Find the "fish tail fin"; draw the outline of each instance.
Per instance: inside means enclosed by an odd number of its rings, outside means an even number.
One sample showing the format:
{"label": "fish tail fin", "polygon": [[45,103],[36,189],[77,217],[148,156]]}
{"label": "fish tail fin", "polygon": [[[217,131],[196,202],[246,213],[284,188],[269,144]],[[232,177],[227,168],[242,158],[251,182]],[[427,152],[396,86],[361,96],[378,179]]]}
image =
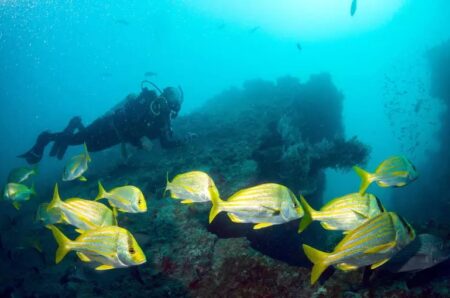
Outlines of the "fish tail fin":
{"label": "fish tail fin", "polygon": [[55,261],[57,265],[71,249],[70,245],[72,241],[65,236],[60,230],[53,225],[47,225],[47,229],[48,227],[52,232],[55,239],[58,245],[56,252]]}
{"label": "fish tail fin", "polygon": [[211,187],[209,187],[209,191],[211,195],[212,206],[210,211],[209,218],[209,223],[211,223],[217,215],[219,213],[222,211],[222,206],[223,202],[220,198],[217,193],[211,190]]}
{"label": "fish tail fin", "polygon": [[98,194],[94,200],[97,201],[103,198],[107,198],[106,197],[108,194],[104,188],[100,181],[98,181],[98,190],[99,188]]}
{"label": "fish tail fin", "polygon": [[304,211],[304,214],[299,226],[298,233],[300,233],[304,231],[312,222],[313,220],[313,216],[317,211],[315,210],[310,206],[302,195],[300,195],[300,202],[303,207]]}
{"label": "fish tail fin", "polygon": [[361,179],[361,183],[359,191],[360,194],[364,194],[367,189],[372,181],[372,174],[357,166],[354,166],[353,168],[356,173]]}
{"label": "fish tail fin", "polygon": [[166,173],[166,187],[163,193],[163,198],[165,198],[167,191],[170,190],[170,186],[169,177],[168,170]]}
{"label": "fish tail fin", "polygon": [[83,143],[84,152],[87,160],[89,162],[91,162],[91,160],[88,149],[86,143]]}
{"label": "fish tail fin", "polygon": [[329,253],[323,252],[316,249],[305,244],[303,244],[303,249],[305,254],[310,261],[314,264],[312,269],[311,278],[311,284],[313,284],[318,280],[321,275],[327,268],[329,266],[326,261],[329,255]]}
{"label": "fish tail fin", "polygon": [[36,196],[37,194],[35,188],[35,186],[34,181],[31,186],[30,191],[31,195],[32,195]]}
{"label": "fish tail fin", "polygon": [[61,203],[62,202],[59,194],[58,184],[56,183],[54,188],[54,192],[52,201],[48,204],[47,209],[48,210],[52,209],[53,208],[58,207]]}

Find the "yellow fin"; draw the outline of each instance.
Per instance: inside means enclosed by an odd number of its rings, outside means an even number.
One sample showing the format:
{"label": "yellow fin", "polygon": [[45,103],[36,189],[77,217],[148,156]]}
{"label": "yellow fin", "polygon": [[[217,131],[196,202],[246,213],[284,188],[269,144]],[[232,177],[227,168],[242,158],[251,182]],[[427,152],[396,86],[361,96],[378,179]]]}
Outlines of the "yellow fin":
{"label": "yellow fin", "polygon": [[392,241],[390,242],[385,244],[370,248],[363,252],[366,254],[369,254],[380,253],[392,248],[396,246],[396,241]]}
{"label": "yellow fin", "polygon": [[389,259],[386,259],[382,260],[378,262],[371,265],[371,268],[372,270],[377,268],[381,266],[387,262],[388,260],[389,262]]}
{"label": "yellow fin", "polygon": [[357,210],[353,209],[351,209],[354,213],[360,217],[365,218],[363,219],[368,219],[368,218],[367,214],[365,214]]}
{"label": "yellow fin", "polygon": [[75,229],[76,232],[80,234],[83,234],[85,231],[81,229]]}
{"label": "yellow fin", "polygon": [[86,182],[87,180],[84,176],[80,176],[78,179],[79,181]]}
{"label": "yellow fin", "polygon": [[49,203],[47,207],[47,211],[50,211],[52,208],[60,206],[61,200],[59,192],[58,185],[56,182],[54,189],[53,197],[51,202]]}
{"label": "yellow fin", "polygon": [[187,200],[182,200],[181,203],[184,204],[190,204],[194,203],[194,201],[190,199],[185,199]]}
{"label": "yellow fin", "polygon": [[103,198],[107,198],[108,194],[109,195],[104,188],[100,181],[98,181],[98,190],[99,188],[98,194],[96,198],[93,200],[97,201]]}
{"label": "yellow fin", "polygon": [[361,179],[361,183],[359,191],[360,194],[364,194],[367,189],[371,183],[373,178],[371,177],[374,176],[361,168],[357,166],[354,166],[353,168],[354,170]]}
{"label": "yellow fin", "polygon": [[329,230],[337,230],[337,228],[325,222],[320,222],[320,223],[324,229]]}
{"label": "yellow fin", "polygon": [[217,215],[219,213],[222,211],[222,206],[225,202],[221,200],[217,193],[212,190],[212,186],[211,185],[208,189],[209,193],[210,193],[212,205],[209,216],[209,223],[211,223]]}
{"label": "yellow fin", "polygon": [[76,253],[78,257],[79,257],[81,261],[86,262],[91,262],[91,261],[85,254],[81,252],[78,252]]}
{"label": "yellow fin", "polygon": [[20,203],[16,201],[15,201],[12,203],[16,210],[19,210],[21,206],[21,203]]}
{"label": "yellow fin", "polygon": [[244,223],[246,222],[234,214],[232,213],[227,213],[228,216],[232,222],[239,223]]}
{"label": "yellow fin", "polygon": [[342,271],[347,271],[356,270],[358,267],[357,266],[344,263],[341,263],[336,265],[336,268]]}
{"label": "yellow fin", "polygon": [[100,271],[113,269],[115,268],[111,265],[101,265],[97,267],[96,266],[95,270],[99,270]]}
{"label": "yellow fin", "polygon": [[265,228],[273,225],[273,223],[258,223],[260,224],[256,224],[253,228],[255,230]]}
{"label": "yellow fin", "polygon": [[304,252],[307,257],[314,265],[312,269],[311,276],[311,285],[315,283],[319,278],[324,271],[326,270],[329,265],[327,263],[327,259],[330,253],[326,253],[318,250],[305,244],[303,244],[303,248]]}
{"label": "yellow fin", "polygon": [[57,265],[71,249],[71,245],[70,247],[71,242],[60,230],[53,225],[51,225],[45,226],[51,230],[58,245],[58,249],[57,247],[55,261]]}
{"label": "yellow fin", "polygon": [[300,202],[303,208],[304,212],[304,214],[299,226],[298,233],[300,233],[304,231],[312,222],[314,220],[313,216],[317,211],[312,208],[307,202],[303,196],[304,195],[300,195]]}

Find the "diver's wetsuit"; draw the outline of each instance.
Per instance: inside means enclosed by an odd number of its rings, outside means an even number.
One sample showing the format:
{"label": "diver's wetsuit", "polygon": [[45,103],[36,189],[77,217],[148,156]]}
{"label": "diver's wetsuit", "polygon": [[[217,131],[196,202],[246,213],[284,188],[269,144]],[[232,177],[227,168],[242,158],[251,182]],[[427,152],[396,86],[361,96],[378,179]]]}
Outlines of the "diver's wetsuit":
{"label": "diver's wetsuit", "polygon": [[150,139],[155,139],[159,138],[162,148],[170,148],[178,146],[183,143],[179,140],[174,139],[171,127],[171,110],[167,102],[164,97],[160,97],[153,91],[143,88],[142,92],[137,96],[129,95],[123,104],[109,112],[86,127],[82,125],[80,117],[74,117],[64,131],[57,133],[44,132],[40,134],[33,148],[24,154],[20,156],[26,159],[28,163],[33,164],[39,162],[42,157],[44,149],[50,142],[54,142],[50,155],[62,159],[68,146],[86,143],[87,147],[90,152],[100,151],[121,143],[129,143],[142,149],[141,138],[146,137]]}

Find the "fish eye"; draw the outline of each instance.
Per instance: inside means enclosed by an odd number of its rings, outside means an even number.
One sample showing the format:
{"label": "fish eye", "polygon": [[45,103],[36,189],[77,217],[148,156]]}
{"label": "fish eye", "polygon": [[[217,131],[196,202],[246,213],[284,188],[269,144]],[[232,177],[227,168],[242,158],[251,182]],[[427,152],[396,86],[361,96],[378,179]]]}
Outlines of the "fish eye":
{"label": "fish eye", "polygon": [[130,254],[135,254],[136,251],[135,250],[131,245],[128,250]]}

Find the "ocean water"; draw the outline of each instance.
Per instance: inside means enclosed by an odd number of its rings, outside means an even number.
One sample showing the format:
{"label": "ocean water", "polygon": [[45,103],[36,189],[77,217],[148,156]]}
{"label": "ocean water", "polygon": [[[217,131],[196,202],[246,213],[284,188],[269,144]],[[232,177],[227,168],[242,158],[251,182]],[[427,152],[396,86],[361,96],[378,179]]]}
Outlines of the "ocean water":
{"label": "ocean water", "polygon": [[[400,297],[449,297],[449,261],[450,160],[448,151],[450,131],[450,2],[442,0],[383,0],[177,1],[0,1],[0,181],[6,189],[12,169],[29,166],[20,155],[31,149],[42,132],[61,133],[73,117],[79,116],[86,130],[76,138],[70,132],[65,141],[73,143],[61,159],[49,156],[53,142],[47,144],[36,174],[22,184],[37,190],[17,211],[5,193],[0,201],[0,297]],[[355,164],[373,173],[381,162],[393,156],[404,156],[417,168],[418,178],[401,187],[380,187],[373,183],[367,191],[377,196],[387,210],[403,216],[416,231],[415,247],[403,248],[392,259],[369,274],[364,267],[348,272],[329,268],[315,285],[310,285],[311,263],[304,254],[303,243],[330,253],[342,238],[342,232],[325,230],[315,221],[304,233],[297,233],[300,218],[254,231],[250,223],[233,223],[224,211],[208,223],[212,202],[182,204],[165,192],[167,179],[195,169],[209,174],[224,201],[238,191],[265,183],[276,183],[287,186],[297,198],[301,193],[316,210],[334,198],[358,191],[361,179],[352,169]],[[119,210],[117,224],[132,233],[147,258],[144,264],[100,271],[71,252],[55,265],[56,240],[43,222],[35,219],[39,204],[51,202],[56,182],[63,200],[76,197],[92,201],[98,194],[97,180],[108,190],[132,184],[142,191],[148,204],[146,212],[132,213]],[[119,105],[130,93],[139,97],[143,80],[149,80],[162,90],[170,86],[183,91],[181,109],[174,119],[161,117],[170,127],[153,120],[148,103],[126,111]],[[62,181],[63,170],[73,156],[82,154],[85,141],[92,161],[84,175],[88,181]],[[72,240],[79,236],[70,224],[56,224]],[[403,272],[391,264],[414,264],[414,269]],[[166,135],[178,145],[165,147]],[[111,118],[111,112],[127,114],[125,118]],[[111,208],[106,199],[99,202]]]}

